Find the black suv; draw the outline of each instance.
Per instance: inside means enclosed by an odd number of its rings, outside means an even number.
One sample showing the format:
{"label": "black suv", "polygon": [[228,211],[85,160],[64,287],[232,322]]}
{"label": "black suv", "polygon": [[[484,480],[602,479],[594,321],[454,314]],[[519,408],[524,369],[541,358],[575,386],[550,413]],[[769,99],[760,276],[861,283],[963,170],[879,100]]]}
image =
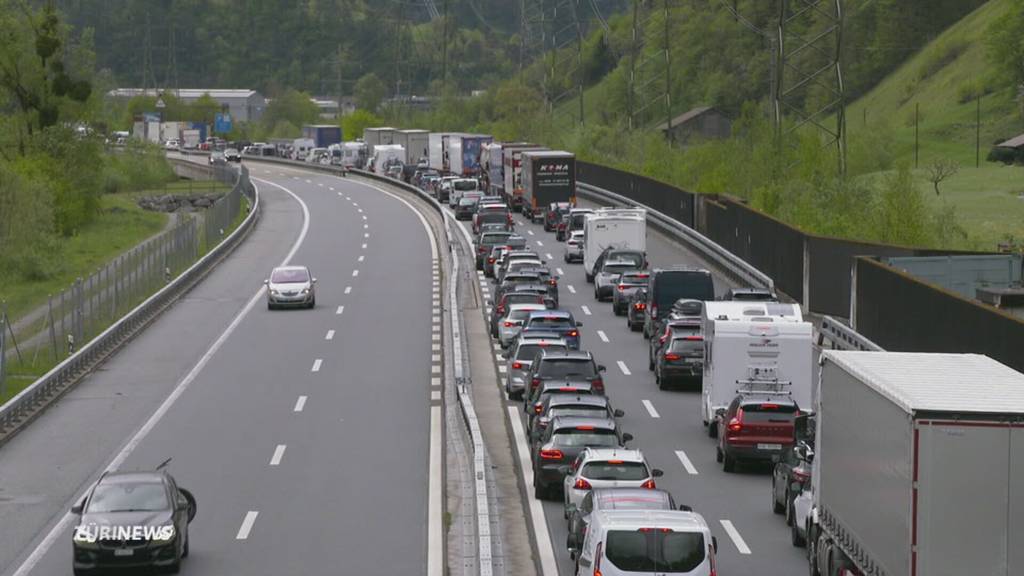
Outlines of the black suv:
{"label": "black suv", "polygon": [[594,283],[594,276],[602,269],[603,265],[606,260],[615,261],[624,261],[633,263],[635,269],[640,270],[646,269],[648,265],[646,253],[641,251],[611,247],[606,247],[596,259],[592,270],[584,270],[587,283]]}
{"label": "black suv", "polygon": [[648,286],[648,300],[644,315],[643,335],[646,339],[659,331],[660,324],[672,311],[673,306],[679,299],[690,299],[704,301],[714,301],[714,286],[711,273],[705,269],[681,267],[669,269],[656,269],[652,271]]}
{"label": "black suv", "polygon": [[524,411],[528,411],[537,401],[536,397],[540,394],[541,384],[549,382],[568,385],[579,383],[586,383],[593,387],[593,393],[603,395],[605,387],[601,373],[607,369],[602,365],[598,365],[590,352],[574,350],[566,351],[552,351],[544,350],[533,363],[525,379],[527,388],[524,398]]}

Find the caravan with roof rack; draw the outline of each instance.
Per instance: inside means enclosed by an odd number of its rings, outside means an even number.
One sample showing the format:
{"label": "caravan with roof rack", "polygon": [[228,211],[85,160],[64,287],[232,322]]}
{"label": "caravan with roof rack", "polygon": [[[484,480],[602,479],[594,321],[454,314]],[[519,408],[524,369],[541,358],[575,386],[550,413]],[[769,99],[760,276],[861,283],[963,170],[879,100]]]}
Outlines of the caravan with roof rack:
{"label": "caravan with roof rack", "polygon": [[715,419],[740,393],[790,397],[802,411],[811,408],[813,380],[813,332],[811,323],[803,321],[799,305],[764,302],[709,301],[704,303],[704,358],[702,384],[701,418],[711,437],[716,437]]}

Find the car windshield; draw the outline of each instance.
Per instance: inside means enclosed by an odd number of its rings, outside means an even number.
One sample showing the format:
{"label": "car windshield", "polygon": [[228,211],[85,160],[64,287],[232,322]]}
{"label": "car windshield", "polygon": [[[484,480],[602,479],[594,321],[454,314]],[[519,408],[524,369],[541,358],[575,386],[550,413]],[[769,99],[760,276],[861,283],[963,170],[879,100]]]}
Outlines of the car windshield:
{"label": "car windshield", "polygon": [[779,403],[765,402],[767,403],[746,404],[742,406],[744,423],[755,422],[784,423],[791,423],[799,411],[796,405]]}
{"label": "car windshield", "polygon": [[515,292],[517,293],[512,293],[506,296],[505,303],[506,306],[513,304],[524,303],[540,303],[542,298],[539,294],[524,292]]}
{"label": "car windshield", "polygon": [[660,274],[656,279],[656,303],[659,308],[669,310],[678,299],[691,299],[705,301],[714,301],[714,289],[710,275],[704,272],[696,271],[668,271]]}
{"label": "car windshield", "polygon": [[559,416],[603,417],[607,417],[608,413],[607,409],[601,406],[591,405],[586,406],[559,406],[548,409],[548,416],[552,418]]}
{"label": "car windshield", "polygon": [[575,328],[575,324],[571,318],[556,316],[538,316],[530,319],[529,324],[530,328],[555,329],[566,329]]}
{"label": "car windshield", "polygon": [[458,191],[470,191],[477,190],[477,182],[473,180],[458,180],[453,183],[454,189]]}
{"label": "car windshield", "polygon": [[461,206],[471,206],[477,203],[477,199],[475,198],[469,197],[471,198],[466,198],[460,199],[459,204]]}
{"label": "car windshield", "polygon": [[620,278],[619,282],[631,286],[643,286],[647,284],[649,277],[648,275],[625,274]]}
{"label": "car windshield", "polygon": [[669,349],[670,352],[691,356],[703,356],[703,340],[698,337],[682,338],[677,338],[672,340]]}
{"label": "car windshield", "polygon": [[676,532],[669,530],[660,530],[653,527],[637,530],[610,530],[607,534],[605,554],[608,560],[620,570],[627,572],[689,573],[702,564],[705,557],[705,546],[703,534],[698,532]]}
{"label": "car windshield", "polygon": [[616,262],[631,263],[633,268],[639,268],[643,267],[644,261],[644,257],[641,253],[629,252],[617,252],[613,253],[609,253],[609,260]]}
{"label": "car windshield", "polygon": [[507,221],[508,217],[505,212],[501,212],[487,211],[479,215],[479,222],[484,223],[503,223]]}
{"label": "car windshield", "polygon": [[586,379],[596,378],[598,373],[594,364],[589,358],[559,358],[555,359],[549,359],[543,362],[538,371],[538,375],[545,378],[553,378],[553,379],[574,377]]}
{"label": "car windshield", "polygon": [[640,496],[635,494],[631,494],[627,496],[617,496],[602,498],[602,505],[606,507],[613,506],[615,510],[630,509],[665,510],[671,509],[666,498],[655,492],[648,496]]}
{"label": "car windshield", "polygon": [[487,245],[492,245],[504,243],[513,235],[510,233],[506,233],[498,232],[496,233],[488,233],[483,235],[480,241],[480,244]]}
{"label": "car windshield", "polygon": [[276,283],[294,283],[307,282],[309,278],[308,272],[304,269],[279,269],[274,271],[271,277],[271,282]]}
{"label": "car windshield", "polygon": [[147,482],[145,483],[121,483],[101,484],[96,487],[90,499],[87,513],[108,512],[151,511],[163,511],[169,508],[165,486],[158,482]]}
{"label": "car windshield", "polygon": [[574,228],[582,228],[585,222],[588,213],[580,213],[572,215],[570,227]]}
{"label": "car windshield", "polygon": [[531,312],[536,311],[533,309],[518,309],[510,311],[508,319],[521,322],[527,318]]}
{"label": "car windshield", "polygon": [[533,358],[542,350],[565,351],[566,347],[560,344],[539,344],[522,344],[517,351],[516,360],[532,362]]}
{"label": "car windshield", "polygon": [[630,262],[625,262],[618,261],[614,262],[606,262],[603,267],[603,272],[611,274],[620,274],[623,272],[631,270],[635,270],[638,266]]}
{"label": "car windshield", "polygon": [[609,429],[598,429],[591,426],[581,426],[579,427],[559,429],[553,434],[552,441],[555,445],[567,447],[616,447],[619,445],[617,436],[613,430]]}
{"label": "car windshield", "polygon": [[620,460],[611,460],[607,461],[600,461],[590,462],[585,465],[581,473],[583,477],[594,480],[623,481],[630,481],[643,480],[649,476],[647,468],[645,464],[641,462],[628,462]]}

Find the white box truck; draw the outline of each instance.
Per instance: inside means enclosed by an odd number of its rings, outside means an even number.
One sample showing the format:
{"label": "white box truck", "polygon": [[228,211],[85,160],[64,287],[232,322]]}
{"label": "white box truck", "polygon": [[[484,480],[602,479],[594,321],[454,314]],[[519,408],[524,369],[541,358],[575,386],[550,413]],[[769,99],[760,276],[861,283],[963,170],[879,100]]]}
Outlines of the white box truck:
{"label": "white box truck", "polygon": [[1024,375],[982,354],[835,351],[825,350],[821,359],[813,486],[814,509],[808,542],[811,563],[823,573],[874,576],[1018,576],[1024,573]]}
{"label": "white box truck", "polygon": [[504,195],[513,211],[521,211],[523,203],[522,160],[521,156],[524,151],[535,150],[547,150],[547,148],[529,143],[515,143],[502,145],[502,176],[504,180]]}
{"label": "white box truck", "polygon": [[416,166],[421,159],[429,158],[429,138],[430,132],[426,130],[414,129],[407,130],[396,130],[393,134],[393,144],[400,145],[404,148],[405,152],[404,164]]}
{"label": "white box truck", "polygon": [[714,437],[717,431],[714,424],[717,411],[727,408],[740,391],[787,394],[803,412],[812,411],[813,377],[813,324],[803,321],[799,305],[769,302],[709,301],[704,304],[703,333],[705,344],[702,383],[701,416],[710,436]]}
{"label": "white box truck", "polygon": [[369,149],[373,150],[373,146],[380,145],[388,145],[393,144],[393,134],[395,129],[391,127],[371,127],[364,129],[363,138]]}
{"label": "white box truck", "polygon": [[444,139],[449,133],[430,132],[428,136],[428,153],[429,167],[443,173],[445,168],[444,157]]}
{"label": "white box truck", "polygon": [[405,151],[401,145],[378,145],[373,147],[373,154],[371,158],[373,171],[377,174],[385,174],[385,165],[391,160],[396,159],[400,161],[405,157]]}
{"label": "white box truck", "polygon": [[584,227],[583,256],[583,265],[588,274],[592,271],[598,257],[608,247],[646,252],[646,210],[640,209],[601,208],[587,215]]}
{"label": "white box truck", "polygon": [[493,137],[489,135],[475,134],[450,134],[447,139],[447,147],[448,171],[454,175],[465,176],[476,176],[481,172],[480,157],[482,145],[493,141]]}

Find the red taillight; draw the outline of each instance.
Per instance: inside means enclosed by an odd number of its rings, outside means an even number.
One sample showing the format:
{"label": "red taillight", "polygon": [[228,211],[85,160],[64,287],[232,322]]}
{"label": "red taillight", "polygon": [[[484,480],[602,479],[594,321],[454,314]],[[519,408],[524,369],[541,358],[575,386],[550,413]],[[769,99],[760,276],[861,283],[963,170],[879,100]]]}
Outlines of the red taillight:
{"label": "red taillight", "polygon": [[602,576],[600,569],[601,560],[603,555],[603,542],[599,542],[596,548],[594,560],[594,565],[593,576]]}
{"label": "red taillight", "polygon": [[482,246],[478,248],[478,252],[479,254],[483,254],[486,253],[487,249],[486,247]]}
{"label": "red taillight", "polygon": [[572,332],[571,330],[568,334],[569,337],[578,337],[578,331],[574,330]]}
{"label": "red taillight", "polygon": [[676,361],[681,359],[681,355],[674,353],[669,353],[665,354],[665,359],[671,361]]}
{"label": "red taillight", "polygon": [[534,406],[534,413],[538,415],[542,414],[543,410],[543,405],[540,403],[536,403]]}
{"label": "red taillight", "polygon": [[590,425],[580,425],[576,427],[577,430],[584,431],[592,431],[594,430],[594,426]]}
{"label": "red taillight", "polygon": [[531,388],[537,388],[541,383],[541,379],[537,378],[533,378],[531,381]]}
{"label": "red taillight", "polygon": [[641,485],[642,488],[649,489],[656,489],[656,484],[654,480],[653,479],[649,479]]}
{"label": "red taillight", "polygon": [[743,429],[742,419],[735,417],[730,420],[726,428],[731,432],[739,432]]}
{"label": "red taillight", "polygon": [[511,327],[515,325],[515,323],[510,321],[505,321],[504,323],[504,327]]}
{"label": "red taillight", "polygon": [[622,460],[608,460],[607,463],[610,464],[614,464],[619,465],[617,464],[622,464],[625,462]]}
{"label": "red taillight", "polygon": [[638,302],[634,304],[634,309],[637,310],[643,310],[646,308],[646,304]]}
{"label": "red taillight", "polygon": [[560,460],[563,458],[563,454],[560,450],[554,449],[545,449],[540,451],[540,457],[545,460]]}
{"label": "red taillight", "polygon": [[603,392],[604,388],[603,380],[599,378],[591,381],[592,387],[595,390]]}
{"label": "red taillight", "polygon": [[779,406],[778,404],[770,403],[765,403],[761,405],[761,408],[767,410],[778,410]]}
{"label": "red taillight", "polygon": [[517,370],[522,369],[522,364],[519,362],[513,362],[512,367],[512,368]]}
{"label": "red taillight", "polygon": [[489,256],[488,261],[489,264],[493,264],[496,258],[490,257]]}
{"label": "red taillight", "polygon": [[792,472],[795,479],[800,482],[804,482],[810,479],[811,476],[810,473],[800,468],[794,468]]}
{"label": "red taillight", "polygon": [[549,285],[553,286],[557,286],[557,280],[553,278],[548,281]]}
{"label": "red taillight", "polygon": [[574,489],[583,490],[590,490],[592,487],[590,483],[585,479],[579,477],[574,484]]}
{"label": "red taillight", "polygon": [[682,339],[684,340],[689,341],[703,341],[703,336],[686,336]]}
{"label": "red taillight", "polygon": [[504,306],[503,305],[499,305],[496,310],[496,311],[499,316],[503,314],[505,310]]}

